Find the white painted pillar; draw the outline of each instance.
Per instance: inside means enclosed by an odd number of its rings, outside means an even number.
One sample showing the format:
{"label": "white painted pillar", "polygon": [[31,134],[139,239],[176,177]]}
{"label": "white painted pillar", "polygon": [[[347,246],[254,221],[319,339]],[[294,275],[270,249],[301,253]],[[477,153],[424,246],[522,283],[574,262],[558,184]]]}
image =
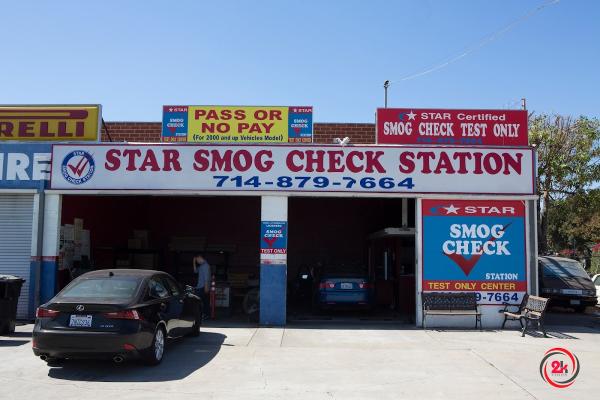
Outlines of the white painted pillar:
{"label": "white painted pillar", "polygon": [[59,248],[60,242],[60,228],[62,201],[62,196],[58,194],[45,194],[44,213],[42,257],[42,264],[40,274],[40,302],[44,303],[53,297],[56,293]]}

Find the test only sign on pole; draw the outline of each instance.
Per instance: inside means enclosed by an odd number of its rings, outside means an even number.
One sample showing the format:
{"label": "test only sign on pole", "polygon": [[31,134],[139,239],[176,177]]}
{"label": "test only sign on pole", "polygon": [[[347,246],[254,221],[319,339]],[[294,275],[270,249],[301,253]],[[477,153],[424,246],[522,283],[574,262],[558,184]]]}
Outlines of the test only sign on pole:
{"label": "test only sign on pole", "polygon": [[514,146],[523,147],[528,145],[528,115],[526,110],[473,110],[439,109],[384,108],[377,110],[377,144],[413,144],[436,145],[501,146]]}
{"label": "test only sign on pole", "polygon": [[260,236],[261,240],[260,246],[261,260],[261,264],[286,264],[287,260],[287,222],[283,221],[261,221],[261,232]]}
{"label": "test only sign on pole", "polygon": [[170,106],[163,106],[162,142],[220,143],[312,143],[313,131],[313,106]]}
{"label": "test only sign on pole", "polygon": [[484,305],[519,304],[527,290],[527,283],[525,221],[525,205],[523,201],[501,200],[436,200],[422,200],[422,233],[423,237],[422,272],[422,292],[475,292],[479,304]]}

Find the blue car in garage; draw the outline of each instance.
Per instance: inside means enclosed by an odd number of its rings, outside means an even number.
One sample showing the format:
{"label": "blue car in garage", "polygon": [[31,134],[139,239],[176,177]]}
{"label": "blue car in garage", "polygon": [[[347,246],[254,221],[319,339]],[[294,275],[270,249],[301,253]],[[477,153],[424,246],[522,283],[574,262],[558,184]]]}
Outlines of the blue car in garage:
{"label": "blue car in garage", "polygon": [[360,268],[350,268],[342,266],[332,266],[324,268],[318,281],[317,298],[317,303],[320,309],[339,307],[343,307],[362,308],[367,309],[371,308],[373,301],[373,285],[365,271]]}

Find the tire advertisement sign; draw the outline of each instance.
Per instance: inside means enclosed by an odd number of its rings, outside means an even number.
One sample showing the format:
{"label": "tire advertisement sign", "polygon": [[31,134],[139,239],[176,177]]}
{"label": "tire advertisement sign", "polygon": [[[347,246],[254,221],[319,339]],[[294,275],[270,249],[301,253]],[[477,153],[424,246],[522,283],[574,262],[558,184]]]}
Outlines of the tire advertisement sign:
{"label": "tire advertisement sign", "polygon": [[15,141],[28,142],[32,141],[47,142],[65,142],[98,141],[100,137],[100,126],[102,118],[100,105],[10,105],[8,106],[0,106],[0,141]]}
{"label": "tire advertisement sign", "polygon": [[475,292],[480,305],[500,305],[505,302],[513,304],[519,304],[527,290],[525,219],[525,201],[499,200],[488,201],[482,200],[422,200],[423,247],[422,261],[423,265],[422,288],[423,292]]}
{"label": "tire advertisement sign", "polygon": [[260,244],[261,260],[261,264],[286,264],[287,256],[287,222],[283,221],[261,221],[261,240]]}
{"label": "tire advertisement sign", "polygon": [[386,108],[377,110],[377,144],[412,144],[435,145],[497,146],[517,146],[522,147],[528,145],[528,115],[526,110],[471,110],[439,109]]}
{"label": "tire advertisement sign", "polygon": [[100,145],[53,145],[51,188],[55,189],[134,190],[181,190],[235,192],[277,192],[389,194],[406,193],[534,194],[534,155],[532,149],[483,148],[405,146],[337,146],[333,145],[307,146],[286,145],[272,146],[250,145],[145,145],[104,144]]}
{"label": "tire advertisement sign", "polygon": [[50,179],[51,159],[51,144],[45,143],[0,143],[0,189],[37,189],[46,188],[47,183]]}
{"label": "tire advertisement sign", "polygon": [[311,143],[313,133],[312,106],[170,106],[163,106],[162,142],[225,143]]}

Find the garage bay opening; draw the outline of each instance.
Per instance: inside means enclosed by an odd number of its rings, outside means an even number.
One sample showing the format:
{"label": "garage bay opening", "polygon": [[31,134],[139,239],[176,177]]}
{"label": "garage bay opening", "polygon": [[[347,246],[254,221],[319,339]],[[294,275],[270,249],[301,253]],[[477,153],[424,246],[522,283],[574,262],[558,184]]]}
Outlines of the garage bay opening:
{"label": "garage bay opening", "polygon": [[62,206],[60,252],[57,285],[59,290],[75,277],[91,270],[114,268],[146,269],[164,271],[170,274],[183,285],[196,286],[198,277],[194,270],[192,259],[197,253],[202,254],[209,264],[216,281],[216,318],[221,319],[258,320],[259,254],[260,198],[247,196],[232,197],[218,196],[112,196],[64,195]]}
{"label": "garage bay opening", "polygon": [[414,323],[415,309],[415,199],[359,198],[318,198],[290,197],[289,202],[288,283],[288,322],[295,321],[315,320],[319,321],[376,322],[388,321]]}

